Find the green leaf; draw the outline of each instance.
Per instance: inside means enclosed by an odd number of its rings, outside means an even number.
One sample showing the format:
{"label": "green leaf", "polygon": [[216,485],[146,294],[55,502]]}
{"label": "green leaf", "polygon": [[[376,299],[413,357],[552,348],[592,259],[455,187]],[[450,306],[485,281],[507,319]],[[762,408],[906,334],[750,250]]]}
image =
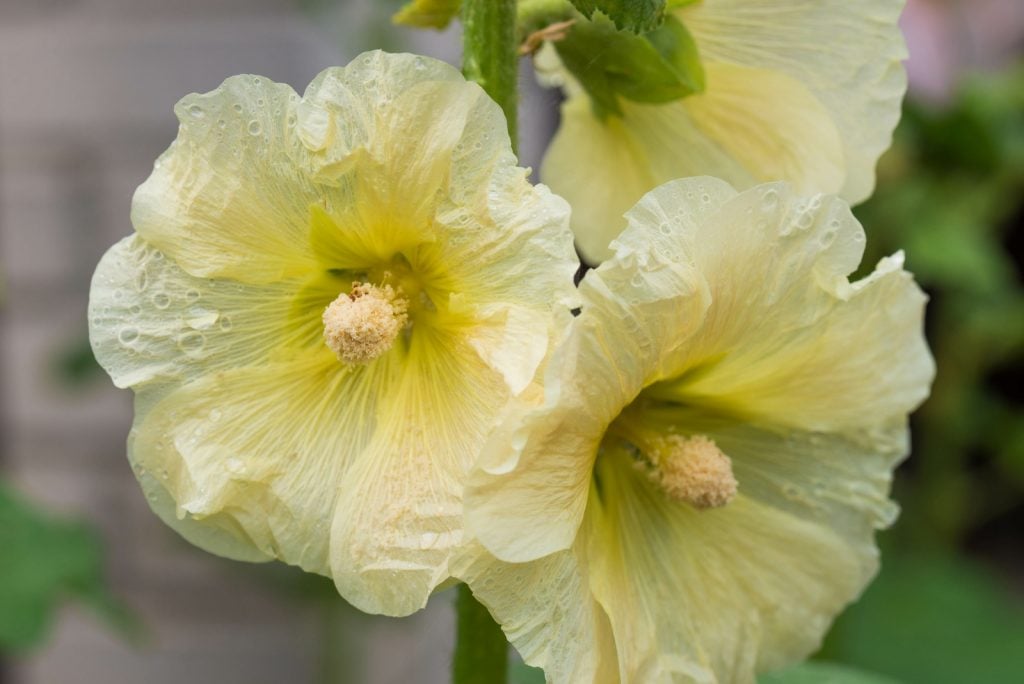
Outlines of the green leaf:
{"label": "green leaf", "polygon": [[573,4],[584,16],[593,19],[595,12],[600,12],[610,18],[618,28],[636,33],[652,30],[660,24],[665,15],[666,0],[570,0]]}
{"label": "green leaf", "polygon": [[99,541],[90,529],[78,523],[54,520],[36,510],[0,483],[0,623],[0,650],[22,650],[37,644],[45,637],[56,607],[66,597],[75,597],[86,603],[115,625],[127,631],[132,624],[132,620],[122,606],[108,593],[102,574],[102,556]]}
{"label": "green leaf", "polygon": [[554,43],[565,66],[581,84],[592,100],[596,113],[603,118],[610,114],[623,114],[617,98],[622,97],[633,101],[653,104],[670,102],[704,90],[704,76],[695,41],[680,21],[670,17],[657,29],[641,36],[618,30],[609,20],[599,17],[592,21],[578,21],[565,39]]}
{"label": "green leaf", "polygon": [[545,684],[545,676],[542,669],[529,666],[521,662],[511,662],[509,669],[509,680],[510,684]]}
{"label": "green leaf", "polygon": [[861,599],[841,616],[826,641],[825,653],[829,659],[881,672],[908,683],[953,684],[980,682],[987,684],[1014,684],[1020,681],[1024,640],[1024,604],[1006,585],[979,565],[956,557],[931,553],[901,553],[889,548],[883,551],[883,570]]}
{"label": "green leaf", "polygon": [[896,680],[844,666],[829,663],[817,662],[808,662],[781,672],[767,674],[758,678],[759,684],[897,684]]}
{"label": "green leaf", "polygon": [[460,0],[412,0],[398,11],[392,18],[393,23],[420,28],[445,29],[458,14],[460,9]]}

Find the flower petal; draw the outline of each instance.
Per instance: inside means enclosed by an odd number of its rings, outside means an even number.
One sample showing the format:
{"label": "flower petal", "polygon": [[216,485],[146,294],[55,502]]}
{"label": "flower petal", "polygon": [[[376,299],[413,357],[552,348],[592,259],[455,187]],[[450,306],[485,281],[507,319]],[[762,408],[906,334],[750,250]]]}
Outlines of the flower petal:
{"label": "flower petal", "polygon": [[89,305],[90,339],[97,359],[119,387],[136,386],[156,380],[184,382],[210,372],[258,363],[274,356],[281,358],[295,350],[321,344],[318,311],[313,317],[315,326],[308,325],[307,317],[295,319],[293,299],[304,285],[300,280],[288,280],[260,285],[245,285],[236,282],[192,277],[170,258],[136,235],[122,239],[105,254],[93,276]]}
{"label": "flower petal", "polygon": [[[375,430],[378,404],[395,383],[396,365],[389,356],[370,367],[344,367],[325,349],[294,361],[227,370],[202,377],[163,396],[137,403],[136,417],[128,452],[137,474],[155,478],[177,504],[177,520],[169,523],[211,552],[235,557],[239,540],[258,552],[321,574],[329,574],[328,558],[329,526],[339,495],[355,495],[338,489],[337,484],[365,448]],[[185,528],[195,528],[195,520],[219,532],[204,540],[196,540]]]}
{"label": "flower petal", "polygon": [[543,406],[521,406],[489,443],[467,488],[468,524],[485,547],[502,560],[519,563],[570,547],[584,512],[592,464],[606,427],[657,372],[658,360],[698,325],[707,302],[694,271],[663,256],[658,243],[639,240],[617,244],[620,257],[587,274],[580,286],[583,308],[560,347],[555,351],[547,368]]}
{"label": "flower petal", "polygon": [[[737,0],[703,0],[676,12],[695,38],[702,61],[708,64],[724,63],[774,71],[788,75],[805,86],[832,117],[842,142],[847,175],[841,189],[816,188],[820,191],[836,191],[852,204],[864,200],[873,191],[875,162],[888,145],[900,114],[900,104],[907,84],[901,61],[908,55],[897,22],[905,0],[869,0],[853,3],[842,0],[777,0],[769,4]],[[715,87],[709,74],[709,91]]]}
{"label": "flower petal", "polygon": [[298,275],[316,263],[308,246],[309,206],[321,197],[316,187],[288,160],[287,119],[298,98],[289,86],[249,75],[231,77],[211,93],[187,95],[174,108],[180,123],[178,138],[157,161],[151,175],[136,191],[132,206],[132,222],[139,234],[194,275],[230,277],[243,282],[263,283]]}
{"label": "flower petal", "polygon": [[401,375],[390,390],[378,389],[382,396],[380,418],[372,441],[340,482],[341,499],[334,514],[331,532],[331,571],[340,592],[356,606],[367,612],[404,615],[424,607],[431,592],[448,577],[447,562],[462,538],[462,494],[464,478],[495,419],[510,395],[502,377],[477,361],[468,346],[448,334],[413,334],[410,349]]}
{"label": "flower petal", "polygon": [[549,49],[538,60],[538,70],[555,75],[547,80],[563,85],[569,97],[562,109],[562,123],[542,164],[541,178],[574,207],[573,225],[582,255],[593,263],[610,257],[608,245],[621,229],[620,216],[646,192],[667,181],[689,176],[714,175],[743,190],[761,181],[786,180],[803,191],[834,193],[853,203],[866,199],[873,192],[876,161],[890,144],[907,81],[900,60],[907,56],[897,21],[904,0],[872,0],[863,3],[787,1],[763,5],[745,0],[705,0],[676,11],[696,40],[707,82],[706,91],[666,105],[647,105],[622,100],[623,117],[601,121],[593,114],[587,97]]}
{"label": "flower petal", "polygon": [[488,609],[527,664],[544,669],[548,682],[585,682],[595,684],[618,684],[614,645],[607,616],[590,593],[587,569],[585,534],[581,533],[571,548],[528,563],[506,563],[496,559],[477,543],[468,541],[453,562],[453,574],[470,585],[474,595]]}
{"label": "flower petal", "polygon": [[[902,255],[881,261],[874,275],[851,284],[846,277],[856,268],[863,250],[864,232],[842,200],[821,196],[799,198],[785,184],[766,184],[739,194],[698,225],[669,222],[686,260],[705,277],[712,302],[701,329],[665,359],[665,381],[647,390],[646,395],[690,405],[715,406],[726,412],[808,430],[831,430],[879,424],[912,411],[925,397],[935,368],[923,336],[922,322],[925,297],[902,267]],[[692,180],[669,183],[648,195],[640,205],[654,205],[667,217],[688,208],[702,181]]]}
{"label": "flower petal", "polygon": [[723,508],[703,512],[669,499],[634,466],[628,454],[607,452],[598,463],[600,503],[587,511],[593,531],[590,543],[591,588],[608,615],[615,637],[622,681],[754,682],[754,671],[777,667],[801,658],[815,649],[834,615],[857,594],[876,570],[876,557],[852,549],[831,531],[755,502],[741,495]]}
{"label": "flower petal", "polygon": [[[137,231],[193,275],[228,277],[242,282],[264,283],[305,273],[322,259],[311,239],[310,207],[318,204],[337,212],[349,228],[348,241],[361,225],[371,233],[361,235],[377,246],[396,234],[420,240],[433,221],[440,193],[456,193],[479,184],[467,183],[467,176],[491,171],[496,161],[514,167],[502,113],[477,85],[467,83],[457,70],[441,62],[412,55],[392,55],[378,51],[363,54],[346,67],[326,69],[311,84],[301,99],[286,85],[251,76],[232,77],[211,93],[184,97],[175,108],[181,125],[178,138],[158,161],[150,178],[137,190],[131,215]],[[469,166],[467,142],[480,159]],[[375,207],[374,216],[366,217],[365,206]]]}
{"label": "flower petal", "polygon": [[594,116],[584,95],[570,100],[563,108],[563,123],[542,165],[542,177],[574,206],[573,227],[581,251],[588,260],[598,262],[610,257],[609,242],[621,231],[623,214],[650,189],[677,178],[710,174],[743,188],[759,182],[783,178],[808,191],[839,191],[846,176],[841,142],[829,114],[800,83],[782,73],[726,64],[708,64],[706,68],[714,88],[667,105],[645,105],[623,101],[624,118],[611,117],[602,123]]}
{"label": "flower petal", "polygon": [[816,432],[754,423],[705,408],[642,402],[631,410],[630,419],[640,421],[644,429],[654,434],[700,434],[708,436],[730,459],[742,495],[801,519],[828,526],[850,546],[867,555],[875,554],[874,532],[893,523],[898,511],[896,504],[888,498],[894,467],[910,452],[906,418],[899,416],[876,426],[836,432]]}

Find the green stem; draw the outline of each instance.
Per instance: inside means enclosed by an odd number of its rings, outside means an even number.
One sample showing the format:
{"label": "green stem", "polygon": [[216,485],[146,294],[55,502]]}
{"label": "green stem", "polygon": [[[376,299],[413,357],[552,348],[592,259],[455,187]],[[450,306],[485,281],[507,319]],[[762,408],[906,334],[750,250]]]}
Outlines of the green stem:
{"label": "green stem", "polygon": [[508,656],[508,648],[505,635],[491,617],[486,608],[475,599],[467,585],[463,584],[458,587],[458,593],[456,601],[457,624],[457,639],[453,658],[452,673],[452,684],[505,684],[507,680]]}
{"label": "green stem", "polygon": [[464,34],[463,72],[468,79],[480,84],[487,93],[501,108],[505,114],[513,149],[517,149],[517,69],[516,0],[463,0],[461,14]]}

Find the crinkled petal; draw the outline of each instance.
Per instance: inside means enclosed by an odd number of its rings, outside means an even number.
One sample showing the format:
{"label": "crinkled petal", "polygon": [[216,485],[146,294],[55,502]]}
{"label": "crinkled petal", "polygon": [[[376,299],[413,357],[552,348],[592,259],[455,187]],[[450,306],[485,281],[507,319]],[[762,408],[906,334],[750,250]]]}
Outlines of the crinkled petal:
{"label": "crinkled petal", "polygon": [[859,592],[876,570],[876,555],[856,552],[825,525],[814,524],[758,503],[742,495],[721,509],[701,511],[669,499],[621,452],[607,452],[598,464],[599,504],[588,510],[592,531],[588,553],[591,560],[591,590],[608,615],[616,642],[621,681],[668,682],[754,682],[755,671],[779,666],[804,657],[816,648],[832,617]]}
{"label": "crinkled petal", "polygon": [[593,460],[606,427],[656,374],[660,358],[677,345],[699,324],[707,300],[698,277],[688,266],[666,259],[653,244],[638,240],[618,246],[621,257],[589,273],[581,284],[582,311],[547,367],[543,405],[523,408],[490,441],[466,490],[470,511],[467,523],[484,546],[504,561],[527,561],[571,546],[584,511]]}
{"label": "crinkled petal", "polygon": [[699,225],[671,219],[701,197],[705,179],[670,182],[647,196],[639,206],[651,214],[664,216],[687,261],[704,276],[712,302],[700,329],[666,359],[665,380],[646,393],[678,403],[716,407],[726,412],[806,430],[834,430],[876,424],[907,414],[924,399],[935,371],[923,335],[923,312],[926,298],[902,267],[902,255],[883,260],[873,275],[851,284],[847,276],[857,267],[863,250],[864,232],[842,200],[826,196],[800,197],[784,184],[767,184],[748,190],[723,203]]}
{"label": "crinkled petal", "polygon": [[581,532],[571,548],[528,563],[506,563],[496,559],[477,543],[468,541],[453,562],[453,575],[469,584],[475,597],[486,606],[526,663],[543,669],[549,682],[568,683],[618,684],[615,647],[607,617],[590,592],[587,565],[585,531]]}
{"label": "crinkled petal", "polygon": [[[90,339],[97,359],[119,387],[135,387],[156,380],[164,382],[184,382],[210,372],[260,363],[273,357],[279,360],[313,345],[322,345],[319,327],[296,315],[295,296],[306,286],[302,280],[294,279],[259,285],[247,285],[232,281],[192,277],[170,258],[135,235],[123,239],[106,252],[93,277],[89,307]],[[313,323],[319,324],[317,311]]]}
{"label": "crinkled petal", "polygon": [[[128,455],[136,471],[156,478],[177,505],[177,517],[193,528],[192,521],[202,522],[252,546],[258,552],[321,574],[329,574],[328,557],[329,528],[339,495],[356,495],[338,490],[338,483],[367,446],[377,427],[375,417],[397,379],[397,364],[389,358],[369,367],[342,367],[326,348],[293,361],[229,370],[207,375],[170,392],[148,407],[138,406]],[[224,555],[237,556],[212,539],[203,548]]]}
{"label": "crinkled petal", "polygon": [[315,263],[308,242],[308,207],[321,198],[317,189],[288,158],[287,119],[298,98],[289,86],[252,75],[230,77],[212,93],[187,95],[174,108],[180,123],[178,138],[157,161],[150,177],[136,190],[132,206],[132,223],[140,235],[194,275],[230,277],[243,282],[264,283],[299,275]]}
{"label": "crinkled petal", "polygon": [[365,451],[340,483],[341,496],[331,530],[331,571],[340,592],[356,606],[368,612],[404,615],[424,607],[431,592],[448,577],[448,560],[462,538],[462,494],[464,478],[509,394],[501,376],[477,361],[466,345],[446,334],[413,336],[406,365],[397,383],[381,400],[380,422]]}
{"label": "crinkled petal", "polygon": [[[840,0],[777,0],[769,4],[738,0],[707,0],[691,4],[676,13],[695,38],[702,61],[710,64],[722,63],[776,71],[799,81],[825,108],[833,120],[842,142],[846,169],[845,181],[839,189],[819,187],[817,191],[835,191],[853,204],[866,198],[873,191],[875,163],[887,147],[900,115],[900,104],[907,85],[902,61],[908,55],[898,22],[905,0],[865,0],[857,3]],[[716,87],[709,74],[708,92]]]}

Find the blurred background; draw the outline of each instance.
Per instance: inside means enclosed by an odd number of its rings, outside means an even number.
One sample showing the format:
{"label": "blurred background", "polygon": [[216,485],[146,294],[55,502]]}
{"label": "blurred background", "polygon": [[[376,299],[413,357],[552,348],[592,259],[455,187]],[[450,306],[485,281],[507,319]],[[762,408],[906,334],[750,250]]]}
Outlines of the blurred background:
{"label": "blurred background", "polygon": [[[398,0],[0,0],[0,684],[99,683],[447,682],[453,627],[450,591],[436,595],[427,610],[405,621],[361,615],[336,597],[329,583],[280,566],[251,566],[211,557],[181,541],[151,514],[123,456],[131,416],[130,392],[114,389],[92,358],[86,335],[86,302],[91,271],[106,248],[131,231],[128,215],[132,192],[177,133],[172,106],[186,92],[211,90],[229,75],[248,71],[289,83],[299,91],[325,66],[346,63],[363,49],[409,50],[456,62],[460,49],[457,28],[440,33],[395,28],[389,22]],[[867,266],[896,249],[906,249],[908,265],[931,295],[927,332],[940,369],[931,398],[914,417],[914,455],[897,473],[895,495],[904,511],[895,527],[881,535],[884,569],[864,597],[838,620],[818,657],[870,670],[907,684],[1016,684],[1024,681],[1024,3],[1019,0],[910,0],[902,22],[910,45],[910,91],[894,147],[881,162],[877,195],[857,210],[869,234]],[[557,118],[557,95],[538,89],[524,63],[523,164],[535,167]],[[543,680],[520,666],[515,677],[522,683]]]}

